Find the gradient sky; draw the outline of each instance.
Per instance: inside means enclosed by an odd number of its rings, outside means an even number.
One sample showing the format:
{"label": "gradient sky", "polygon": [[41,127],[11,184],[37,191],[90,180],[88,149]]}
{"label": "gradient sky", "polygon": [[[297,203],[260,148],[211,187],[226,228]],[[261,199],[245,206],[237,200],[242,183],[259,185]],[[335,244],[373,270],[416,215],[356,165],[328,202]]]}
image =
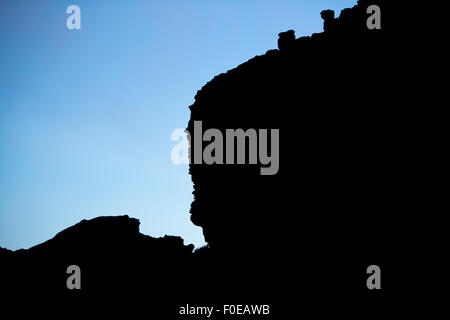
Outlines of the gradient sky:
{"label": "gradient sky", "polygon": [[[153,236],[178,235],[197,246],[204,245],[201,229],[189,222],[189,210],[192,199],[192,185],[187,165],[176,166],[171,162],[170,153],[175,143],[170,138],[173,130],[186,127],[189,116],[188,106],[193,103],[196,92],[213,77],[277,46],[277,33],[294,28],[297,37],[322,31],[321,9],[334,9],[338,15],[340,10],[355,5],[357,0],[126,0],[117,1],[109,0],[0,0],[0,246],[11,249],[26,248],[43,242],[62,230],[82,220],[98,216],[127,214],[141,220],[141,232]],[[66,9],[71,3],[81,7],[81,30],[67,30],[66,25]]]}

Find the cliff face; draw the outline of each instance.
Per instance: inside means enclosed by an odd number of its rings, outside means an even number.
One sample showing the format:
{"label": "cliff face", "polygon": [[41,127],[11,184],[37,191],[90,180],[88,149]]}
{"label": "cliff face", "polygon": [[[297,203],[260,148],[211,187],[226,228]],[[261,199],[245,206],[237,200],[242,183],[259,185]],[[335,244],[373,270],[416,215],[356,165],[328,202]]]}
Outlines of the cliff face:
{"label": "cliff face", "polygon": [[[197,93],[195,102],[191,107],[191,118],[187,129],[191,134],[191,155],[195,145],[194,121],[202,121],[203,132],[210,128],[224,129],[280,129],[280,170],[275,176],[260,176],[260,165],[208,165],[190,164],[190,171],[194,185],[194,201],[191,208],[191,221],[202,228],[207,242],[213,247],[231,247],[235,250],[246,247],[277,250],[289,243],[315,243],[325,250],[337,246],[351,250],[355,238],[372,242],[367,236],[380,229],[389,233],[396,224],[385,224],[387,216],[394,217],[401,213],[390,211],[395,205],[391,196],[397,193],[398,179],[402,179],[408,169],[401,165],[404,159],[398,146],[400,126],[405,109],[402,103],[402,91],[397,85],[398,79],[403,79],[402,66],[406,63],[393,54],[399,47],[393,30],[388,7],[384,1],[360,1],[356,7],[344,10],[337,19],[330,10],[322,12],[325,32],[296,39],[292,30],[280,34],[279,50],[272,50],[214,78]],[[382,29],[373,31],[367,27],[367,7],[378,3],[383,12]],[[378,222],[372,219],[374,212],[381,218]]]}
{"label": "cliff face", "polygon": [[[400,269],[398,252],[406,253],[409,249],[399,240],[399,232],[410,244],[413,236],[404,230],[421,210],[414,206],[415,178],[411,173],[414,165],[410,160],[414,153],[414,130],[409,120],[414,112],[410,107],[411,98],[408,92],[413,83],[410,73],[411,62],[401,36],[404,32],[391,2],[383,1],[359,1],[357,6],[343,10],[338,18],[332,11],[323,11],[324,32],[296,39],[291,30],[280,34],[279,50],[272,50],[214,78],[197,93],[187,129],[191,136],[191,157],[199,140],[194,129],[195,121],[202,121],[203,132],[211,128],[218,129],[223,133],[228,129],[279,129],[279,172],[267,177],[260,174],[261,164],[190,164],[190,172],[194,186],[194,199],[190,210],[192,222],[201,227],[211,249],[232,260],[239,259],[243,265],[252,266],[256,277],[264,278],[264,274],[276,274],[279,282],[289,282],[315,292],[353,288],[365,289],[358,279],[364,278],[365,268],[376,260],[382,268]],[[368,29],[368,6],[379,5],[382,13],[382,29]],[[336,288],[329,288],[329,283],[334,283]],[[307,280],[300,275],[309,275]],[[330,265],[336,273],[329,271]]]}

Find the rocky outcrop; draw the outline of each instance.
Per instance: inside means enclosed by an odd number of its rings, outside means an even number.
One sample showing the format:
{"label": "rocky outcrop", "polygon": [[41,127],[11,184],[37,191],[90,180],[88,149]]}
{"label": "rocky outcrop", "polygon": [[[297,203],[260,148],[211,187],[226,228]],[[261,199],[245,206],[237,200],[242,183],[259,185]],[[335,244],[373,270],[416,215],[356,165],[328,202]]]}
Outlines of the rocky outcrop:
{"label": "rocky outcrop", "polygon": [[[215,77],[197,93],[187,129],[191,135],[191,154],[199,140],[194,130],[194,121],[202,121],[203,132],[213,127],[223,132],[227,129],[280,129],[280,160],[278,174],[264,177],[260,173],[261,164],[190,164],[190,172],[194,186],[194,199],[190,210],[192,222],[201,227],[212,252],[218,252],[230,261],[239,261],[241,267],[254,271],[246,278],[263,279],[268,274],[276,274],[276,280],[316,292],[335,290],[327,285],[332,282],[342,294],[366,289],[360,282],[366,267],[375,261],[385,268],[395,269],[399,264],[397,252],[405,249],[397,236],[404,231],[403,224],[409,219],[404,209],[415,189],[411,174],[414,140],[411,135],[414,130],[404,118],[412,113],[407,106],[410,99],[405,88],[411,87],[412,79],[408,75],[409,62],[402,43],[397,36],[402,29],[401,23],[397,25],[392,2],[360,0],[357,6],[344,10],[337,18],[332,11],[323,11],[324,32],[294,39],[293,30],[280,34],[279,50],[271,50]],[[382,11],[382,29],[369,29],[367,7],[378,4]],[[407,211],[416,214],[418,209],[408,205]]]}
{"label": "rocky outcrop", "polygon": [[[379,226],[369,223],[371,215],[362,209],[369,203],[378,208],[389,205],[378,197],[376,190],[390,188],[384,183],[394,172],[400,172],[397,166],[400,156],[394,147],[397,139],[398,121],[402,114],[402,107],[394,104],[401,96],[393,91],[392,69],[401,68],[401,63],[389,54],[397,46],[391,37],[391,29],[372,30],[367,28],[367,6],[379,4],[386,13],[389,9],[383,1],[360,1],[356,7],[343,10],[338,18],[329,10],[322,12],[325,32],[295,39],[294,30],[280,33],[279,50],[272,50],[214,78],[199,91],[192,106],[188,130],[191,134],[191,151],[195,146],[194,121],[203,121],[203,132],[209,128],[228,129],[280,129],[280,170],[277,175],[268,177],[260,176],[258,165],[189,165],[194,185],[194,201],[191,208],[191,220],[203,229],[206,240],[212,247],[234,248],[232,250],[275,252],[290,243],[297,245],[312,241],[328,250],[335,245],[351,248],[354,238],[365,237],[363,230],[368,226],[375,231]],[[382,26],[390,26],[387,13]],[[386,157],[391,158],[390,162],[380,161]]]}
{"label": "rocky outcrop", "polygon": [[72,265],[78,265],[83,273],[82,287],[85,295],[114,294],[130,291],[131,297],[138,293],[137,288],[148,286],[153,288],[153,294],[161,294],[170,290],[175,283],[186,277],[194,245],[185,246],[181,237],[166,236],[162,238],[155,238],[141,234],[139,230],[139,220],[125,216],[116,217],[100,217],[90,220],[85,220],[59,233],[53,238],[41,244],[26,250],[9,251],[7,255],[0,251],[2,282],[2,288],[8,288],[11,293],[22,294],[24,290],[28,292],[45,292],[57,296],[62,293],[73,294],[66,286],[67,268]]}
{"label": "rocky outcrop", "polygon": [[0,259],[4,259],[9,258],[12,253],[12,251],[4,248],[0,247]]}

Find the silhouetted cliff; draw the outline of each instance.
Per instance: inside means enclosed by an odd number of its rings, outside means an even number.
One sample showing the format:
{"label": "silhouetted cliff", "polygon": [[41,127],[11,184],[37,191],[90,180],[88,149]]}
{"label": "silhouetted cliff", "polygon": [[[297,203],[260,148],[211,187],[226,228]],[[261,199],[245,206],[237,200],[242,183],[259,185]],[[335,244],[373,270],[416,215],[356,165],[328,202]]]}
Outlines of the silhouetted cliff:
{"label": "silhouetted cliff", "polygon": [[[370,230],[386,230],[396,226],[374,221],[370,212],[386,211],[393,203],[390,197],[380,197],[379,192],[390,194],[399,176],[405,174],[409,168],[401,165],[404,158],[399,142],[404,107],[401,102],[403,95],[396,83],[401,77],[402,62],[391,51],[398,46],[391,34],[389,8],[383,1],[359,1],[359,5],[345,10],[336,18],[331,10],[322,12],[325,32],[296,39],[292,30],[280,34],[279,50],[272,50],[214,78],[199,91],[192,106],[188,130],[191,134],[191,154],[195,144],[194,121],[202,121],[204,133],[208,128],[229,129],[280,129],[280,168],[275,176],[261,176],[259,165],[190,165],[190,171],[194,185],[194,200],[191,210],[191,220],[203,229],[206,240],[212,247],[219,246],[235,250],[249,245],[251,249],[260,248],[264,251],[277,251],[288,243],[307,243],[314,239],[324,243],[322,249],[330,250],[335,245],[351,248],[355,238],[364,239],[372,236]],[[367,6],[379,3],[383,12],[383,27],[379,30],[370,30],[367,26]]]}
{"label": "silhouetted cliff", "polygon": [[[311,297],[325,295],[356,301],[363,307],[369,294],[365,283],[367,267],[373,263],[390,272],[385,278],[393,293],[405,284],[399,279],[390,283],[387,279],[401,270],[401,260],[411,248],[399,239],[399,233],[411,245],[412,238],[405,226],[413,222],[420,209],[415,200],[416,182],[413,174],[414,130],[409,121],[412,111],[409,107],[411,82],[410,57],[401,36],[404,31],[392,1],[361,1],[355,7],[343,10],[338,18],[331,10],[323,11],[324,32],[296,39],[293,30],[279,33],[278,50],[272,50],[216,77],[204,86],[196,95],[187,129],[191,136],[190,156],[194,155],[195,145],[201,139],[195,131],[195,121],[202,121],[202,132],[213,128],[225,133],[227,129],[279,129],[279,171],[274,175],[260,175],[261,164],[190,164],[190,172],[194,186],[194,200],[190,209],[192,222],[201,227],[212,252],[233,261],[239,261],[240,270],[251,270],[244,279],[265,280],[269,286],[257,289],[262,292],[273,290],[286,301],[294,298],[284,291],[287,284],[308,291],[301,299],[311,302]],[[377,4],[382,12],[381,30],[368,28],[368,7]],[[236,287],[243,279],[236,277]]]}

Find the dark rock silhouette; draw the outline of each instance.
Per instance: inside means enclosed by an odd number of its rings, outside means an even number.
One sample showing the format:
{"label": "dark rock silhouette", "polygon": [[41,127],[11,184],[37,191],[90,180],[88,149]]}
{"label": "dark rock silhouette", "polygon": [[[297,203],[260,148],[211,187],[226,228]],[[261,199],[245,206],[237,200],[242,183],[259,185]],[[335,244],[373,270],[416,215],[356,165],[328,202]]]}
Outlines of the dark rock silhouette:
{"label": "dark rock silhouette", "polygon": [[[331,11],[323,11],[326,32],[294,40],[293,30],[280,34],[280,52],[272,50],[265,55],[256,57],[234,69],[216,77],[197,93],[195,102],[191,107],[191,118],[188,129],[193,137],[193,120],[203,121],[203,132],[209,128],[280,128],[281,139],[280,172],[274,176],[261,176],[258,166],[226,165],[191,165],[190,170],[194,184],[194,201],[191,208],[192,221],[203,228],[206,241],[212,246],[237,249],[249,246],[267,251],[279,251],[279,246],[304,236],[306,242],[314,238],[325,243],[323,249],[327,250],[353,234],[344,232],[353,225],[361,226],[351,232],[358,237],[367,234],[363,226],[376,230],[375,222],[367,223],[373,218],[371,214],[361,212],[363,203],[373,203],[374,207],[380,205],[376,195],[380,188],[389,189],[383,179],[391,180],[393,170],[399,173],[396,161],[400,161],[400,150],[395,150],[398,127],[397,117],[401,115],[401,110],[387,105],[387,99],[397,99],[388,73],[397,61],[391,61],[387,56],[386,48],[392,45],[387,29],[369,30],[366,26],[366,6],[378,1],[359,1],[360,5],[343,11],[339,18],[334,19]],[[388,154],[391,161],[387,162],[383,160]],[[332,244],[327,241],[336,236]]]}
{"label": "dark rock silhouette", "polygon": [[[18,250],[6,256],[0,251],[1,290],[8,293],[9,299],[16,302],[26,301],[39,303],[52,302],[49,310],[69,309],[78,308],[83,312],[94,306],[94,310],[103,314],[114,313],[114,310],[126,310],[134,303],[138,304],[150,300],[158,301],[148,313],[156,315],[174,311],[166,305],[168,301],[174,302],[186,289],[181,287],[173,292],[175,287],[184,281],[187,276],[192,257],[193,245],[185,246],[181,237],[166,236],[162,238],[153,238],[139,233],[139,220],[125,216],[117,217],[100,217],[90,220],[85,220],[57,234],[54,238],[27,250]],[[80,266],[81,273],[81,290],[68,290],[66,283],[68,277],[67,268],[72,265]],[[108,305],[115,301],[119,304],[115,307]],[[130,313],[137,312],[130,309]]]}
{"label": "dark rock silhouette", "polygon": [[324,31],[328,33],[333,32],[334,28],[335,16],[335,12],[332,10],[325,10],[321,12],[321,16],[324,21]]}
{"label": "dark rock silhouette", "polygon": [[287,30],[289,31],[279,33],[278,45],[278,49],[282,52],[288,51],[292,50],[295,38],[295,31],[293,30]]}
{"label": "dark rock silhouette", "polygon": [[5,258],[7,258],[11,256],[12,252],[13,251],[0,247],[0,259]]}
{"label": "dark rock silhouette", "polygon": [[[272,50],[214,78],[199,91],[192,106],[188,129],[191,134],[191,149],[195,147],[194,121],[202,121],[203,129],[280,129],[280,168],[275,176],[260,175],[260,165],[218,165],[192,164],[189,169],[194,185],[194,200],[190,210],[192,223],[202,228],[208,246],[195,251],[178,237],[153,238],[139,234],[139,221],[126,217],[104,217],[82,222],[60,233],[50,240],[31,249],[12,252],[0,249],[1,273],[7,287],[19,294],[26,290],[57,292],[71,301],[75,297],[118,297],[122,304],[129,306],[130,301],[146,301],[152,314],[159,312],[162,318],[176,319],[176,306],[195,301],[204,303],[270,303],[273,308],[273,319],[286,319],[309,309],[321,314],[339,315],[341,310],[373,310],[374,306],[381,310],[390,305],[403,283],[391,281],[401,267],[401,253],[406,250],[398,235],[414,210],[408,203],[414,203],[414,178],[411,174],[411,141],[404,136],[409,129],[405,121],[405,91],[396,85],[400,81],[407,83],[408,60],[399,58],[404,50],[399,43],[396,11],[391,2],[359,0],[357,6],[342,11],[338,18],[331,10],[322,11],[325,32],[295,39],[294,30],[279,33],[278,50]],[[383,269],[383,292],[368,291],[366,287],[366,267],[376,263]],[[67,290],[65,269],[72,264],[80,265],[83,275],[83,289],[78,292]],[[378,4],[383,11],[382,30],[369,30],[366,25],[368,5]]]}
{"label": "dark rock silhouette", "polygon": [[[325,32],[295,39],[293,31],[279,34],[279,50],[272,50],[214,78],[198,92],[191,108],[191,118],[187,129],[191,135],[191,150],[195,149],[194,121],[202,121],[204,133],[208,128],[227,129],[280,129],[280,168],[278,174],[271,176],[260,176],[260,165],[189,165],[194,185],[194,200],[190,210],[192,222],[201,227],[211,251],[229,261],[238,262],[243,275],[233,276],[229,283],[241,289],[243,281],[261,295],[283,301],[285,306],[294,305],[297,298],[286,292],[286,287],[303,288],[308,294],[301,294],[303,301],[314,305],[315,298],[331,295],[338,305],[345,300],[354,301],[362,308],[368,307],[367,303],[374,303],[381,308],[387,302],[366,288],[366,268],[374,263],[389,271],[384,279],[392,292],[401,291],[405,283],[399,278],[391,282],[393,275],[401,270],[401,256],[408,251],[398,239],[400,233],[406,235],[404,226],[413,208],[405,209],[414,190],[414,178],[410,173],[413,168],[410,160],[413,141],[403,135],[411,130],[403,120],[407,96],[398,82],[408,87],[407,71],[409,61],[396,57],[405,50],[399,39],[394,6],[384,1],[359,1],[357,6],[343,11],[337,19],[330,10],[322,12]],[[374,4],[380,6],[383,13],[381,30],[367,28],[367,7]],[[380,297],[387,298],[386,290]]]}

